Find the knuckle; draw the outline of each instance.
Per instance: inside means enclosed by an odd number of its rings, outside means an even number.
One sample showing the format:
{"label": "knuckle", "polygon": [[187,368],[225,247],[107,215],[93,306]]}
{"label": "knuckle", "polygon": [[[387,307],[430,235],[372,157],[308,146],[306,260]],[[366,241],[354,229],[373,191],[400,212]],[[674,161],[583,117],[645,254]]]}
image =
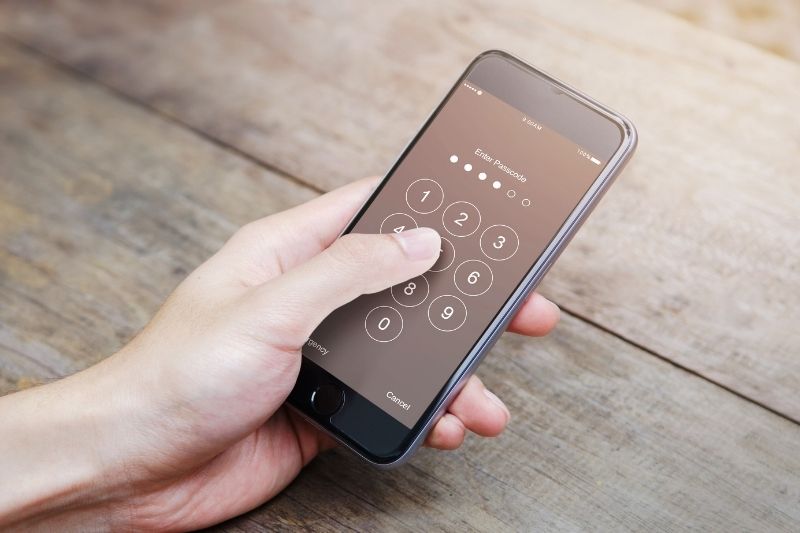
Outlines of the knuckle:
{"label": "knuckle", "polygon": [[249,243],[261,241],[265,232],[264,223],[264,219],[252,221],[241,226],[234,234],[231,241],[235,243]]}
{"label": "knuckle", "polygon": [[[295,349],[299,339],[304,339],[309,334],[308,327],[308,310],[302,301],[289,297],[280,297],[280,292],[275,291],[275,284],[269,282],[255,291],[252,301],[252,306],[245,311],[245,317],[255,317],[256,327],[252,329],[257,332],[259,341],[272,346],[278,346],[288,351],[291,347]],[[280,305],[275,304],[280,301]],[[246,322],[246,318],[241,321]]]}
{"label": "knuckle", "polygon": [[378,263],[384,262],[389,251],[387,245],[386,239],[391,237],[383,235],[348,234],[339,238],[334,246],[329,249],[334,259],[347,266],[353,268],[361,268]]}

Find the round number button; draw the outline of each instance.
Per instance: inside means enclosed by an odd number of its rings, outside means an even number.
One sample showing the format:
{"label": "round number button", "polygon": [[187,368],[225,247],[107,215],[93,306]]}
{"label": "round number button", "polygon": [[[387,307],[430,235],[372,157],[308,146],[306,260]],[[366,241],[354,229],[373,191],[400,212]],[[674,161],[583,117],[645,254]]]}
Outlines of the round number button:
{"label": "round number button", "polygon": [[403,213],[394,213],[385,218],[380,227],[379,233],[400,233],[400,232],[416,228],[418,227],[415,221],[410,215]]}
{"label": "round number button", "polygon": [[445,270],[451,266],[455,257],[455,249],[452,243],[446,238],[442,237],[441,240],[440,254],[435,264],[430,269],[431,272],[440,272]]}
{"label": "round number button", "polygon": [[397,338],[400,334],[403,328],[403,319],[401,314],[395,308],[388,306],[380,306],[371,310],[367,315],[365,321],[365,328],[368,335],[374,340],[378,342],[390,342]]}
{"label": "round number button", "polygon": [[507,260],[515,254],[519,246],[519,239],[517,233],[509,226],[497,224],[486,228],[481,235],[480,240],[480,247],[485,256],[493,260],[500,261]]}
{"label": "round number button", "polygon": [[462,326],[465,322],[467,317],[467,308],[461,299],[452,295],[443,295],[434,299],[429,306],[428,311],[428,317],[431,324],[434,328],[444,332],[451,332],[456,330]]}
{"label": "round number button", "polygon": [[429,293],[429,285],[427,279],[421,275],[405,282],[394,286],[390,289],[392,296],[397,303],[405,307],[414,307],[419,305],[425,301]]}
{"label": "round number button", "polygon": [[445,229],[451,234],[457,237],[466,237],[476,232],[481,222],[481,216],[476,206],[471,203],[464,201],[458,201],[449,205],[443,213],[442,222]]}
{"label": "round number button", "polygon": [[488,291],[492,284],[493,280],[493,274],[489,266],[485,263],[479,260],[467,260],[459,265],[454,272],[454,282],[457,288],[463,293],[468,296],[478,296],[483,294]]}
{"label": "round number button", "polygon": [[431,213],[436,210],[442,205],[444,197],[443,189],[436,181],[426,178],[415,180],[409,187],[406,192],[406,199],[408,207],[417,213],[424,214]]}

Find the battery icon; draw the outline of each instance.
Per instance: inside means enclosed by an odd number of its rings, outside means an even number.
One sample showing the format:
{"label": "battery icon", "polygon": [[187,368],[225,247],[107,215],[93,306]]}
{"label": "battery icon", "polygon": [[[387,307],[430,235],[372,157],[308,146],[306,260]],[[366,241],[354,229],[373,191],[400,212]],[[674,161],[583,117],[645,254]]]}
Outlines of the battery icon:
{"label": "battery icon", "polygon": [[600,165],[601,163],[602,162],[598,159],[594,157],[590,157],[590,161],[597,165]]}

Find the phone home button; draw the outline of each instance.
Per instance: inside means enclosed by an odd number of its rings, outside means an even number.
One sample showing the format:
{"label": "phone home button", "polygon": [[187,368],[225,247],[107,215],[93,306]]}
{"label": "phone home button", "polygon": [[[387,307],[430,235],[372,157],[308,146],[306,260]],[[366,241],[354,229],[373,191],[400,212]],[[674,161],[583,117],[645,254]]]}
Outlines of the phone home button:
{"label": "phone home button", "polygon": [[315,412],[322,416],[331,416],[340,409],[344,402],[344,391],[340,388],[332,384],[325,384],[317,388],[312,394],[310,399],[311,405]]}

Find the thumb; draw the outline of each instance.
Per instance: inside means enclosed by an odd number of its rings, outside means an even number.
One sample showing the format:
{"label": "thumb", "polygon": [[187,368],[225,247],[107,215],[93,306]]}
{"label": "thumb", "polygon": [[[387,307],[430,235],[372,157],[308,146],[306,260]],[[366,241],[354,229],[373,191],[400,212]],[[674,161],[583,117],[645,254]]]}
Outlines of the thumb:
{"label": "thumb", "polygon": [[363,294],[378,292],[423,273],[433,266],[440,253],[441,240],[439,234],[431,228],[419,228],[399,233],[381,234],[348,234],[339,238],[329,247],[311,259],[257,288],[257,299],[261,314],[266,313],[272,341],[287,347],[300,347],[324,318],[336,309]]}

